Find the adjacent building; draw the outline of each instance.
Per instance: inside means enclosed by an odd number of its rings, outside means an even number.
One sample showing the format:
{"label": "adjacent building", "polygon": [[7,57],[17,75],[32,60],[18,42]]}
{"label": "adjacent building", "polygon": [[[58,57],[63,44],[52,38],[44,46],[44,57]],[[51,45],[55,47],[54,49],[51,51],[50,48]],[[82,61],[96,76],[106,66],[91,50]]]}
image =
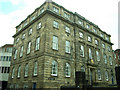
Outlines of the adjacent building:
{"label": "adjacent building", "polygon": [[6,87],[7,89],[8,76],[9,78],[10,64],[11,60],[12,52],[13,45],[11,44],[5,44],[4,46],[0,47],[0,88],[2,88],[4,90]]}
{"label": "adjacent building", "polygon": [[65,86],[69,86],[69,87],[73,86],[82,87],[82,85],[86,85],[88,86],[90,85],[94,87],[109,87],[112,83],[112,85],[116,84],[115,72],[114,67],[115,69],[115,63],[113,59],[112,46],[113,44],[110,39],[111,35],[110,35],[103,31],[96,25],[82,16],[75,12],[75,13],[69,11],[62,6],[59,5],[54,2],[45,2],[30,15],[17,26],[16,27],[16,34],[12,37],[14,37],[13,55],[11,63],[9,78],[8,84],[8,88],[29,88],[33,89],[38,88],[60,88]]}

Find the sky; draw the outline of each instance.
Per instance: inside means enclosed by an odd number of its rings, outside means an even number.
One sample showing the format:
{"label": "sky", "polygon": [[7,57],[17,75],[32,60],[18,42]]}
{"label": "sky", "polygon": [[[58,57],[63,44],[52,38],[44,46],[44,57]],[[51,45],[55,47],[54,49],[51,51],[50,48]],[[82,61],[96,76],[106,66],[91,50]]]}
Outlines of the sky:
{"label": "sky", "polygon": [[[84,17],[90,21],[94,23],[99,26],[101,30],[106,32],[107,33],[111,35],[111,41],[114,45],[112,46],[113,50],[118,49],[118,4],[119,0],[51,0],[62,6],[70,11],[75,12],[76,12]],[[16,33],[16,28],[14,28],[18,25],[29,15],[37,8],[45,2],[45,0],[0,0],[0,46],[2,46],[6,44],[13,44],[13,40],[14,40],[12,36]]]}

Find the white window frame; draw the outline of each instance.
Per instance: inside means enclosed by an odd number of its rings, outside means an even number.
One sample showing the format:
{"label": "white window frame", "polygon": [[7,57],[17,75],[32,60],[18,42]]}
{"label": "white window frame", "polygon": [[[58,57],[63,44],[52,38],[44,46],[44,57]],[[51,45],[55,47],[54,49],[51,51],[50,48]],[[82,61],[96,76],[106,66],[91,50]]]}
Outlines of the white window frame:
{"label": "white window frame", "polygon": [[70,77],[71,76],[71,72],[70,65],[67,63],[66,62],[65,69],[65,77]]}
{"label": "white window frame", "polygon": [[57,36],[53,36],[52,47],[52,49],[57,50],[58,50],[58,37]]}
{"label": "white window frame", "polygon": [[24,46],[21,46],[20,53],[20,57],[24,56],[23,55]]}
{"label": "white window frame", "polygon": [[27,77],[28,77],[28,64],[26,64],[25,67],[25,72],[24,76]]}
{"label": "white window frame", "polygon": [[29,54],[31,50],[31,42],[29,42],[27,48],[27,54]]}
{"label": "white window frame", "polygon": [[57,76],[58,71],[57,68],[58,68],[57,63],[56,61],[52,61],[52,69],[51,67],[52,70],[51,75],[53,76]]}
{"label": "white window frame", "polygon": [[36,45],[35,50],[39,50],[40,44],[40,38],[39,36],[36,40]]}
{"label": "white window frame", "polygon": [[36,76],[37,74],[38,65],[37,61],[35,61],[34,66],[34,74],[32,75]]}
{"label": "white window frame", "polygon": [[70,41],[66,40],[65,44],[66,46],[65,47],[65,51],[66,53],[70,53]]}
{"label": "white window frame", "polygon": [[65,31],[66,33],[70,33],[70,28],[67,26],[65,26]]}
{"label": "white window frame", "polygon": [[54,20],[53,23],[53,27],[58,28],[59,28],[59,23],[58,22]]}
{"label": "white window frame", "polygon": [[21,66],[19,66],[18,69],[17,77],[20,78],[21,68]]}
{"label": "white window frame", "polygon": [[84,57],[84,46],[82,45],[80,45],[80,56]]}
{"label": "white window frame", "polygon": [[37,29],[40,29],[42,27],[42,23],[40,21],[37,25]]}
{"label": "white window frame", "polygon": [[85,37],[83,36],[85,35],[81,32],[79,32],[80,39],[81,38]]}

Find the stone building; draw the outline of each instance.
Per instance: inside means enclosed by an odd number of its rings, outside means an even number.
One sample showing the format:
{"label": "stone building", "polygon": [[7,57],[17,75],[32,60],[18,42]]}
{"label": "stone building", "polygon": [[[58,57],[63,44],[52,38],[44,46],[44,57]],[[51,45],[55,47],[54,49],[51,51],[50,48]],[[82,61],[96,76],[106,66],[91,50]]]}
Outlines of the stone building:
{"label": "stone building", "polygon": [[5,44],[5,45],[0,47],[0,89],[5,90],[3,89],[7,88],[8,76],[9,76],[10,66],[11,59],[12,53],[12,49],[13,45],[11,44]]}
{"label": "stone building", "polygon": [[[96,25],[83,17],[77,13],[74,13],[57,4],[54,2],[45,2],[30,15],[17,26],[16,27],[16,34],[12,37],[14,37],[14,43],[13,54],[10,71],[8,88],[60,88],[64,86],[70,86],[68,87],[74,86],[81,87],[83,84],[101,87],[107,87],[112,84],[116,84],[115,75],[115,63],[113,60],[112,49],[112,45],[113,45],[110,40],[111,35],[110,35],[103,31]],[[85,81],[84,83],[81,81]]]}

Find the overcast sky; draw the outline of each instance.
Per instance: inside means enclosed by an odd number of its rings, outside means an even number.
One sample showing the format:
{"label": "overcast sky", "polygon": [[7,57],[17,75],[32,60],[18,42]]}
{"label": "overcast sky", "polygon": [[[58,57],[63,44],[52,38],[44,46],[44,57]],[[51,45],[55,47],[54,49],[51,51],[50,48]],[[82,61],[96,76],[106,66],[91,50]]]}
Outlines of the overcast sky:
{"label": "overcast sky", "polygon": [[[101,29],[102,30],[111,35],[111,42],[114,43],[113,48],[114,50],[118,48],[118,1],[120,0],[52,0],[70,11],[79,13],[81,15],[90,21],[94,23],[100,27]],[[1,46],[5,44],[12,44],[14,39],[11,37],[15,34],[16,30],[15,27],[22,21],[38,7],[46,1],[44,0],[0,0],[0,46]]]}

